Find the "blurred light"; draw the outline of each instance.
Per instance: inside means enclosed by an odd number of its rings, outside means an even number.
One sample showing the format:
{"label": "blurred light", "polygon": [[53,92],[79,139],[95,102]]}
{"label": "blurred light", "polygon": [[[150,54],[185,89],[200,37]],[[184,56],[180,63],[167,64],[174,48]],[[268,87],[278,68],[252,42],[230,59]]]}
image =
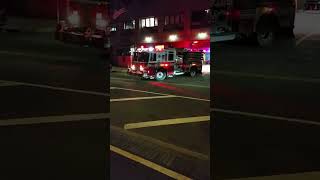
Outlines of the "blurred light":
{"label": "blurred light", "polygon": [[145,42],[147,43],[151,43],[153,40],[153,38],[151,37],[145,37]]}
{"label": "blurred light", "polygon": [[132,65],[131,68],[133,70],[135,70],[135,65]]}
{"label": "blurred light", "polygon": [[198,33],[198,35],[197,35],[199,39],[206,39],[208,36],[209,35],[205,32],[200,32],[202,33]]}
{"label": "blurred light", "polygon": [[150,47],[148,48],[149,52],[151,52],[155,49],[152,47]]}
{"label": "blurred light", "polygon": [[176,41],[178,38],[178,36],[174,34],[169,36],[169,41]]}
{"label": "blurred light", "polygon": [[80,19],[78,11],[73,11],[72,14],[68,17],[68,21],[72,24],[71,25],[75,26],[79,26],[80,20]]}
{"label": "blurred light", "polygon": [[156,51],[163,51],[164,49],[164,45],[156,45],[155,48]]}
{"label": "blurred light", "polygon": [[142,65],[140,65],[139,69],[140,71],[144,71],[144,69]]}

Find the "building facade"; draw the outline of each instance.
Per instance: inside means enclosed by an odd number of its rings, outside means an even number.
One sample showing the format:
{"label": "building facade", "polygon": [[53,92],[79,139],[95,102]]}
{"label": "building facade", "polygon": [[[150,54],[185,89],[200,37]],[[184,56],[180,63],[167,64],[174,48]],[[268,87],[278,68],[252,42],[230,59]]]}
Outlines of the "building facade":
{"label": "building facade", "polygon": [[141,0],[135,0],[127,4],[126,11],[113,22],[111,30],[111,40],[114,51],[115,54],[119,56],[124,55],[129,55],[134,48],[144,47],[146,48],[159,46],[166,47],[185,48],[195,50],[200,50],[209,51],[210,47],[210,33],[209,16],[210,12],[208,10],[209,4],[209,0],[191,0],[187,1],[179,0],[172,1],[166,0],[159,1],[151,0],[147,1]]}

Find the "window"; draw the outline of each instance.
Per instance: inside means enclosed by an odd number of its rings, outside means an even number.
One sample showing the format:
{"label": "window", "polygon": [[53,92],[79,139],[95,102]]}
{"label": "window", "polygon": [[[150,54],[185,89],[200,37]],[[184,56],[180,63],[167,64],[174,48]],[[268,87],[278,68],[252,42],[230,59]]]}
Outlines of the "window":
{"label": "window", "polygon": [[153,27],[158,26],[158,19],[154,17],[149,17],[151,18],[146,18],[140,19],[140,27],[142,28],[149,27]]}
{"label": "window", "polygon": [[196,11],[192,12],[192,22],[199,22],[207,18],[208,15],[207,14],[205,11]]}
{"label": "window", "polygon": [[178,25],[179,24],[183,24],[183,16],[184,15],[181,14],[177,15],[165,16],[165,25],[169,25],[169,24],[173,25],[174,24]]}
{"label": "window", "polygon": [[174,52],[169,52],[168,61],[174,61]]}
{"label": "window", "polygon": [[165,16],[165,25],[168,25],[169,23],[169,16]]}
{"label": "window", "polygon": [[124,28],[125,30],[130,29],[135,29],[135,22],[133,19],[132,21],[126,22],[124,22]]}
{"label": "window", "polygon": [[170,24],[174,24],[174,16],[170,16]]}
{"label": "window", "polygon": [[175,17],[175,24],[180,24],[180,16],[178,15],[176,16]]}

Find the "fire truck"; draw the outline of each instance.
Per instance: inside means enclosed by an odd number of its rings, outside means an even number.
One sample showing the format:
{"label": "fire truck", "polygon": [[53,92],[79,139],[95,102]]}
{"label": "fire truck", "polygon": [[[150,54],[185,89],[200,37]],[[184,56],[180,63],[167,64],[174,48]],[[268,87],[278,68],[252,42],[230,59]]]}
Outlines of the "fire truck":
{"label": "fire truck", "polygon": [[202,73],[202,65],[204,54],[201,52],[193,52],[182,49],[171,48],[159,50],[155,50],[148,48],[148,50],[139,50],[134,52],[132,64],[128,69],[128,74],[133,74],[140,75],[144,79],[154,79],[158,81],[162,81],[167,78],[176,76],[180,75],[189,74],[192,78]]}
{"label": "fire truck", "polygon": [[212,42],[226,41],[231,40],[247,38],[254,38],[259,45],[263,47],[273,45],[278,35],[289,35],[289,37],[294,37],[294,33],[293,33],[295,17],[296,4],[295,0],[212,0],[212,5],[211,9],[212,15],[212,34],[211,32]]}
{"label": "fire truck", "polygon": [[94,45],[98,47],[104,47],[106,42],[108,42],[107,35],[108,16],[107,7],[107,3],[105,2],[90,0],[68,0],[68,6],[66,16],[63,21],[60,21],[56,28],[57,39],[64,41],[71,42],[89,43]]}

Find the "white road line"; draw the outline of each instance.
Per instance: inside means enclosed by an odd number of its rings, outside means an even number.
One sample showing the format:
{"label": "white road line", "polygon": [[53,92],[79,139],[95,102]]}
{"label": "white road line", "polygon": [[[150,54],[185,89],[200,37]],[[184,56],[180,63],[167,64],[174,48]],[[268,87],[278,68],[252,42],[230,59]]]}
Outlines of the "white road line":
{"label": "white road line", "polygon": [[[150,94],[152,94],[166,96],[171,96],[172,94],[159,93],[155,92],[146,91],[134,89],[127,88],[115,87],[109,87],[112,89],[127,90],[127,91],[140,92]],[[210,102],[210,100],[208,99],[197,98],[193,97],[183,96],[175,95],[175,97],[177,97],[187,99],[202,101]]]}
{"label": "white road line", "polygon": [[18,86],[22,84],[11,82],[0,82],[0,87],[13,86]]}
{"label": "white road line", "polygon": [[160,146],[178,152],[187,156],[193,157],[198,159],[206,161],[210,160],[210,157],[207,155],[197,152],[181,147],[174,144],[172,144],[162,141],[158,139],[153,138],[149,136],[147,136],[131,131],[124,130],[123,128],[118,127],[111,125],[110,124],[110,128],[111,130],[115,130],[119,132],[124,133],[132,137],[134,137],[138,139],[144,140]]}
{"label": "white road line", "polygon": [[131,101],[142,100],[157,99],[172,98],[178,97],[174,95],[168,95],[166,96],[157,96],[145,97],[141,97],[127,98],[111,99],[110,98],[110,102],[116,102]]}
{"label": "white road line", "polygon": [[199,116],[197,117],[179,118],[162,120],[150,121],[134,123],[129,123],[124,125],[124,129],[128,130],[129,129],[135,129],[142,128],[159,126],[163,126],[179,124],[183,124],[201,122],[210,121],[210,116]]}
{"label": "white road line", "polygon": [[239,76],[246,77],[257,78],[270,79],[274,79],[290,81],[298,81],[312,83],[320,83],[320,79],[318,78],[309,78],[291,77],[280,76],[268,75],[263,74],[247,73],[231,71],[224,71],[216,70],[215,69],[214,74],[226,75],[230,76],[234,76],[239,77]]}
{"label": "white road line", "polygon": [[[193,84],[186,84],[176,83],[164,82],[164,84],[173,85],[181,86],[192,87],[206,88],[210,88],[210,86],[201,85]],[[112,79],[116,80],[123,81],[128,81],[132,82],[132,79],[120,78],[112,78],[111,76],[110,80],[114,80]]]}
{"label": "white road line", "polygon": [[129,159],[139,163],[154,170],[166,175],[174,179],[179,180],[190,180],[192,179],[176,172],[159,165],[143,158],[121,149],[112,145],[110,145],[110,150],[116,153]]}
{"label": "white road line", "polygon": [[15,83],[26,86],[42,88],[56,90],[70,92],[80,93],[84,94],[88,94],[102,96],[109,97],[110,95],[106,93],[102,93],[93,91],[89,91],[83,90],[73,89],[67,88],[57,87],[46,85],[37,84],[21,82],[11,81],[0,80],[0,82],[9,83]]}
{"label": "white road line", "polygon": [[96,120],[101,119],[106,119],[110,118],[109,113],[98,113],[96,114],[78,114],[72,115],[52,116],[34,117],[26,118],[22,118],[4,119],[0,119],[0,126],[22,125],[38,124],[49,123],[65,122],[78,121]]}
{"label": "white road line", "polygon": [[296,46],[298,46],[305,40],[315,34],[314,32],[310,33],[309,33],[304,36],[300,38],[296,41]]}
{"label": "white road line", "polygon": [[211,112],[220,112],[229,114],[233,114],[246,116],[259,118],[272,119],[284,121],[293,122],[304,124],[315,125],[320,126],[320,122],[312,121],[301,119],[285,117],[269,115],[262,114],[256,113],[245,112],[230,110],[221,109],[215,108],[210,109]]}

